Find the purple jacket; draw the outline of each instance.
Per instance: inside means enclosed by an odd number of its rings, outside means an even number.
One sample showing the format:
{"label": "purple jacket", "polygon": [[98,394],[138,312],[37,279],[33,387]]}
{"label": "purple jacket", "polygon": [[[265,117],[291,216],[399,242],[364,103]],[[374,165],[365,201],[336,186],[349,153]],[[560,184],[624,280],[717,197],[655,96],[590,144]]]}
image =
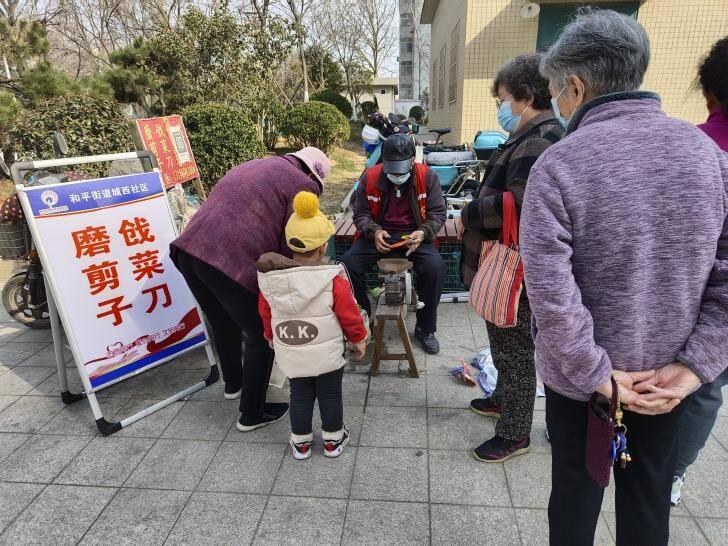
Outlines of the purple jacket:
{"label": "purple jacket", "polygon": [[250,161],[232,168],[216,185],[179,238],[172,242],[172,247],[176,247],[216,268],[252,292],[258,292],[256,263],[262,254],[273,252],[290,256],[290,251],[285,242],[284,228],[292,212],[292,202],[295,195],[302,190],[321,194],[320,185],[308,177],[294,156],[272,157]]}
{"label": "purple jacket", "polygon": [[697,126],[702,130],[713,140],[715,141],[722,150],[728,152],[728,115],[722,109],[718,108],[711,112],[706,122]]}
{"label": "purple jacket", "polygon": [[696,126],[665,116],[656,95],[649,93],[622,93],[599,98],[584,106],[571,121],[566,138],[547,149],[532,168],[526,191],[521,224],[521,247],[530,304],[533,311],[537,366],[546,385],[572,399],[585,400],[610,377],[612,370],[636,371],[653,369],[681,360],[705,382],[712,381],[728,364],[728,156]]}

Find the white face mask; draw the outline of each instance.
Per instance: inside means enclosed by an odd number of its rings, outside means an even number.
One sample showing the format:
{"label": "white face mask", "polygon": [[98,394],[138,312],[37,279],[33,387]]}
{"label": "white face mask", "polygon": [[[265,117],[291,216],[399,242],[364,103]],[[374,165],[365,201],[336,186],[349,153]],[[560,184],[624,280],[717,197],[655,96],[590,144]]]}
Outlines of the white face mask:
{"label": "white face mask", "polygon": [[387,174],[387,178],[394,184],[398,186],[402,185],[408,181],[410,177],[411,173],[410,172],[400,175],[391,174]]}

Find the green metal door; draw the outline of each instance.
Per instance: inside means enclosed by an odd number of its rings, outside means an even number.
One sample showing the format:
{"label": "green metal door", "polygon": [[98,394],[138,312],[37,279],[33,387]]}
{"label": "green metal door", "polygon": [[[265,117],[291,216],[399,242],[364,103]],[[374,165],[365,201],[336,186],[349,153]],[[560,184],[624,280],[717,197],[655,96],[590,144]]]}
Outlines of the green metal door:
{"label": "green metal door", "polygon": [[573,20],[579,7],[590,6],[602,9],[610,9],[617,12],[631,16],[636,18],[639,8],[639,2],[623,2],[615,3],[597,2],[595,3],[545,4],[541,4],[539,16],[539,23],[537,45],[537,50],[546,50],[557,40],[561,32],[566,25]]}

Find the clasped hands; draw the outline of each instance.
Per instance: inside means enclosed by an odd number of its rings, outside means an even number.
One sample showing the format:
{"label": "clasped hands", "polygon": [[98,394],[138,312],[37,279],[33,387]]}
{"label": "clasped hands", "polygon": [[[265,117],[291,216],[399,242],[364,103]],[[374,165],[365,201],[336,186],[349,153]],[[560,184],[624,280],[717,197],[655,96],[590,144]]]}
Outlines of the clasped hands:
{"label": "clasped hands", "polygon": [[[614,371],[614,375],[619,387],[622,403],[625,410],[647,415],[656,415],[668,413],[678,406],[684,398],[693,392],[700,386],[701,382],[698,376],[684,364],[676,362],[659,369],[639,372]],[[612,384],[610,380],[596,390],[611,399],[612,391]]]}

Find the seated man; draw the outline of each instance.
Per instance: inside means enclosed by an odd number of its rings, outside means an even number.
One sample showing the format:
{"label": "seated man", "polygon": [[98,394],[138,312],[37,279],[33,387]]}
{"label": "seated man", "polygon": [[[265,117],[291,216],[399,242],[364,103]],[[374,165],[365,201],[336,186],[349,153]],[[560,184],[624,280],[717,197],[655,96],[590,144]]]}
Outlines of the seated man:
{"label": "seated man", "polygon": [[[360,306],[371,315],[371,307],[366,290],[365,275],[381,258],[401,258],[406,256],[413,262],[419,299],[425,306],[417,312],[415,336],[427,353],[434,354],[439,353],[439,343],[435,337],[438,306],[443,286],[445,269],[444,262],[434,245],[435,239],[446,219],[446,205],[437,175],[425,165],[414,163],[415,149],[412,139],[402,134],[395,134],[388,138],[382,146],[382,163],[367,170],[360,181],[354,197],[354,221],[360,237],[342,259],[350,274],[356,298]],[[405,246],[392,250],[391,246],[403,240],[403,235],[408,236]]]}

